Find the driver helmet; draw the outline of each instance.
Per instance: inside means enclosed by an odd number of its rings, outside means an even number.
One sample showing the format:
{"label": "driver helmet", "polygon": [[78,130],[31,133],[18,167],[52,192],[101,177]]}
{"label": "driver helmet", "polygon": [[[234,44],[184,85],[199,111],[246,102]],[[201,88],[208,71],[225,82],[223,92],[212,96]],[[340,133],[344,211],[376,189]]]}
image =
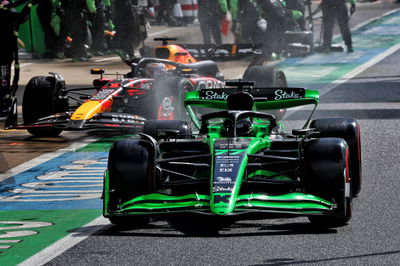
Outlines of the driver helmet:
{"label": "driver helmet", "polygon": [[[252,123],[250,118],[246,118],[240,120],[236,122],[236,136],[251,136],[252,130]],[[225,129],[225,135],[228,137],[233,137],[234,129],[234,123],[230,119],[226,119],[223,123],[223,125]]]}
{"label": "driver helmet", "polygon": [[149,63],[145,68],[145,73],[147,77],[151,78],[155,78],[159,76],[164,74],[166,72],[166,68],[165,64],[161,63]]}

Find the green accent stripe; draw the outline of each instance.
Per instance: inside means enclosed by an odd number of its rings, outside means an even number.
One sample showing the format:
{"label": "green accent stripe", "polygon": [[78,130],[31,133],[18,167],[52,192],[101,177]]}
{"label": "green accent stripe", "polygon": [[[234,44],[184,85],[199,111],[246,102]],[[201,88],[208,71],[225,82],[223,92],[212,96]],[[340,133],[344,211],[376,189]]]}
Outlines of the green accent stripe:
{"label": "green accent stripe", "polygon": [[331,208],[316,203],[306,202],[293,202],[282,204],[283,203],[273,202],[267,202],[269,203],[258,201],[254,201],[252,200],[248,202],[241,202],[236,204],[237,208],[244,207],[245,207],[249,209],[255,208],[276,209],[283,210],[281,211],[295,209],[301,212],[304,208],[305,209],[331,210]]}
{"label": "green accent stripe", "polygon": [[[321,198],[309,194],[297,193],[289,193],[289,194],[274,196],[259,194],[254,194],[238,195],[235,207],[235,212],[242,209],[247,211],[253,209],[258,209],[266,211],[279,211],[283,213],[300,213],[329,211],[333,209],[334,204]],[[123,204],[120,210],[111,213],[111,215],[115,215],[127,213],[138,214],[151,214],[182,210],[183,211],[206,211],[211,212],[210,208],[210,197],[207,195],[192,194],[180,196],[171,196],[163,194],[154,193],[135,198],[132,200]]]}
{"label": "green accent stripe", "polygon": [[[7,249],[0,249],[0,265],[16,265],[44,249],[60,239],[66,236],[76,229],[81,227],[101,215],[101,210],[24,210],[22,211],[0,211],[0,228],[2,228],[0,232],[0,240],[17,240],[17,243],[2,243],[0,246],[11,246]],[[42,222],[51,223],[52,225],[44,227],[35,228],[13,229],[8,230],[6,229],[12,225],[6,223],[9,221],[36,222]],[[17,232],[19,233],[23,231],[35,231],[37,234],[20,237],[5,237],[7,233]]]}

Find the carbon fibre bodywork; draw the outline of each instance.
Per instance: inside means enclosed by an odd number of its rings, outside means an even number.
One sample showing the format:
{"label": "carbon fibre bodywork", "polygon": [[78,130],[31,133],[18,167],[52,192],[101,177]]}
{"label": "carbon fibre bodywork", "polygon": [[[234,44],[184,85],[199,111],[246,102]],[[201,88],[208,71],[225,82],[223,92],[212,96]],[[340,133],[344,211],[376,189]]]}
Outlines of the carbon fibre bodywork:
{"label": "carbon fibre bodywork", "polygon": [[[223,86],[224,77],[215,62],[210,60],[199,61],[181,46],[173,44],[166,44],[155,48],[156,58],[142,58],[126,61],[131,68],[130,72],[124,75],[118,74],[104,74],[104,70],[92,70],[92,74],[100,74],[101,78],[93,80],[93,87],[81,88],[67,88],[63,77],[59,74],[50,72],[51,88],[42,95],[40,84],[31,93],[36,99],[28,99],[32,105],[55,105],[60,101],[65,102],[67,106],[58,111],[54,108],[46,111],[44,115],[38,116],[27,120],[24,113],[24,123],[17,125],[17,107],[13,112],[5,125],[5,129],[26,129],[35,135],[40,135],[41,130],[57,130],[73,130],[107,129],[114,130],[127,130],[135,132],[140,132],[146,120],[152,119],[169,120],[177,118],[176,110],[170,106],[177,105],[183,106],[184,92],[208,88],[219,88]],[[149,77],[145,70],[147,66],[152,64],[163,64],[167,72],[157,77]],[[236,48],[233,55],[230,51],[229,59],[239,58],[244,55],[252,54],[252,47],[240,45],[243,51]],[[186,80],[186,88],[175,84],[170,88],[165,88],[164,80],[170,80],[176,78]],[[208,56],[216,55],[232,46],[226,46],[209,51],[210,47],[202,45]],[[38,78],[45,78],[44,76],[31,78],[30,84]],[[163,99],[156,99],[158,94],[162,94]],[[164,89],[168,89],[171,91],[163,94]],[[206,59],[203,55],[200,59]]]}
{"label": "carbon fibre bodywork", "polygon": [[[351,200],[349,169],[347,154],[340,157],[345,159],[332,159],[333,163],[324,165],[327,169],[333,166],[338,173],[334,182],[338,192],[335,197],[329,198],[315,190],[309,183],[310,176],[308,153],[309,146],[318,141],[318,131],[309,127],[311,119],[307,120],[303,128],[287,133],[283,131],[284,126],[265,110],[281,108],[288,108],[311,104],[318,106],[318,91],[308,90],[301,88],[255,88],[239,89],[239,93],[231,88],[191,91],[186,94],[185,106],[199,132],[197,136],[181,139],[165,137],[157,142],[150,136],[142,133],[140,141],[148,143],[153,155],[151,162],[151,171],[146,179],[152,186],[145,192],[123,198],[118,195],[118,190],[112,181],[120,177],[109,169],[105,172],[103,215],[111,219],[115,217],[148,216],[166,217],[177,214],[188,214],[211,215],[219,217],[243,217],[248,215],[255,218],[299,216],[316,217],[345,217],[349,211],[346,204]],[[340,139],[324,139],[324,143],[346,151],[347,144]],[[211,107],[222,111],[199,116],[196,112],[198,107]],[[243,108],[232,109],[232,107],[245,106],[246,96],[251,102],[250,110]],[[236,101],[232,106],[229,98],[232,94],[240,97],[230,97]],[[320,191],[328,190],[321,186]]]}

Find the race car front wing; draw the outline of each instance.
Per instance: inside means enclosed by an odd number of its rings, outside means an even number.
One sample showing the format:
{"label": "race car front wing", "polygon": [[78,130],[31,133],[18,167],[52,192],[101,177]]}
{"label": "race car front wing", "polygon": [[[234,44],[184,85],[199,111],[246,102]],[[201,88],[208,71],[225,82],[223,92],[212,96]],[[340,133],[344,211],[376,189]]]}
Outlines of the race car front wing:
{"label": "race car front wing", "polygon": [[25,124],[15,126],[14,129],[44,128],[56,128],[64,130],[72,130],[70,131],[79,130],[104,129],[116,129],[141,130],[146,120],[145,118],[140,116],[129,114],[124,113],[119,113],[107,112],[95,115],[92,119],[76,120],[70,119],[71,113],[61,113],[46,117],[40,119],[34,123],[25,125]]}
{"label": "race car front wing", "polygon": [[[313,195],[295,192],[281,195],[247,194],[237,196],[235,211],[228,216],[239,215],[251,212],[261,212],[273,214],[284,214],[300,216],[323,215],[333,213],[335,209],[335,204]],[[120,205],[117,211],[108,209],[108,204],[105,204],[104,217],[115,216],[138,215],[149,215],[193,212],[195,213],[212,214],[210,207],[211,197],[207,195],[195,194],[191,194],[180,196],[174,196],[157,193],[153,193],[137,197]],[[108,201],[108,191],[105,192],[105,203]]]}

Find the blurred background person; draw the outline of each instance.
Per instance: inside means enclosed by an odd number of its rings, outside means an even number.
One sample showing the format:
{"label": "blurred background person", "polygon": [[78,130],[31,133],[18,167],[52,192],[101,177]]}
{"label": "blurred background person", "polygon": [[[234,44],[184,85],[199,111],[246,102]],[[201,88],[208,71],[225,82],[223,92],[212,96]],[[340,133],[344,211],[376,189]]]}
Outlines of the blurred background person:
{"label": "blurred background person", "polygon": [[256,5],[250,0],[230,0],[230,10],[232,18],[232,31],[235,36],[237,40],[234,42],[251,43],[262,43],[261,32],[257,25],[257,23],[260,17],[260,10],[258,10]]}
{"label": "blurred background person", "polygon": [[215,43],[218,45],[222,44],[222,39],[220,27],[222,20],[226,19],[226,15],[228,10],[227,1],[225,0],[198,0],[198,8],[199,6],[198,14],[198,18],[203,38],[203,42],[206,44],[212,43],[211,38],[212,37]]}
{"label": "blurred background person", "polygon": [[46,52],[42,56],[46,58],[63,58],[63,47],[64,43],[60,41],[61,22],[61,18],[58,13],[61,6],[60,0],[39,0],[36,11],[42,27],[45,34],[45,40]]}
{"label": "blurred background person", "polygon": [[306,22],[304,14],[305,14],[305,5],[304,0],[285,0],[287,10],[292,11],[292,13],[293,19],[296,21],[299,26],[300,30],[305,31],[307,30],[306,26]]}
{"label": "blurred background person", "polygon": [[[37,4],[38,0],[28,1],[19,13],[16,9],[11,1],[0,0],[0,36],[2,37],[0,53],[0,117],[4,117],[8,115],[11,107],[13,94],[15,94],[19,77],[18,46],[18,32],[20,25],[27,21],[32,6]],[[15,59],[14,85],[11,85],[11,66]]]}
{"label": "blurred background person", "polygon": [[[63,34],[72,38],[69,54],[66,56],[71,57],[76,61],[85,61],[91,57],[88,53],[88,39],[89,35],[88,28],[88,19],[87,15],[88,11],[93,12],[94,0],[61,0],[61,6],[63,11],[63,15],[61,27],[63,27]],[[61,36],[65,41],[64,36]]]}
{"label": "blurred background person", "polygon": [[105,12],[106,4],[104,0],[95,0],[95,7],[94,12],[90,12],[91,28],[92,36],[93,40],[92,45],[93,52],[97,55],[103,55],[106,53],[107,49],[106,41],[105,37],[105,33],[107,21]]}
{"label": "blurred background person", "polygon": [[181,23],[175,18],[173,13],[174,7],[175,3],[176,5],[176,0],[159,0],[159,5],[155,22],[156,25],[161,25],[166,24],[169,26],[181,26]]}
{"label": "blurred background person", "polygon": [[286,9],[284,1],[276,0],[258,0],[259,5],[262,11],[261,16],[265,19],[267,23],[267,27],[265,31],[264,38],[264,52],[267,58],[273,57],[279,57],[279,55],[285,48],[284,32],[288,29],[288,24],[291,19],[291,13]]}
{"label": "blurred background person", "polygon": [[[330,52],[331,48],[332,37],[335,20],[337,20],[341,34],[343,40],[347,48],[347,52],[353,52],[352,38],[351,33],[349,26],[349,19],[350,19],[346,3],[346,0],[322,0],[321,7],[322,5],[323,38],[323,42],[321,52]],[[348,0],[351,5],[350,12],[350,16],[355,12],[356,8],[355,0]]]}
{"label": "blurred background person", "polygon": [[276,0],[231,0],[230,3],[231,12],[233,21],[232,26],[233,35],[240,36],[238,42],[251,43],[258,45],[266,59],[269,59],[273,53],[278,54],[284,46],[284,33],[287,23],[287,18],[288,14],[283,2]]}
{"label": "blurred background person", "polygon": [[114,39],[115,48],[117,52],[123,61],[127,60],[134,57],[134,52],[143,42],[147,37],[147,31],[145,18],[143,13],[148,4],[147,1],[121,0],[114,0],[113,3],[113,20],[115,27],[116,35]]}
{"label": "blurred background person", "polygon": [[106,41],[107,52],[111,52],[109,51],[112,50],[113,46],[112,44],[114,40],[115,30],[115,26],[113,20],[113,8],[112,1],[110,0],[103,0],[104,4],[104,11],[106,23],[105,24],[105,43]]}

